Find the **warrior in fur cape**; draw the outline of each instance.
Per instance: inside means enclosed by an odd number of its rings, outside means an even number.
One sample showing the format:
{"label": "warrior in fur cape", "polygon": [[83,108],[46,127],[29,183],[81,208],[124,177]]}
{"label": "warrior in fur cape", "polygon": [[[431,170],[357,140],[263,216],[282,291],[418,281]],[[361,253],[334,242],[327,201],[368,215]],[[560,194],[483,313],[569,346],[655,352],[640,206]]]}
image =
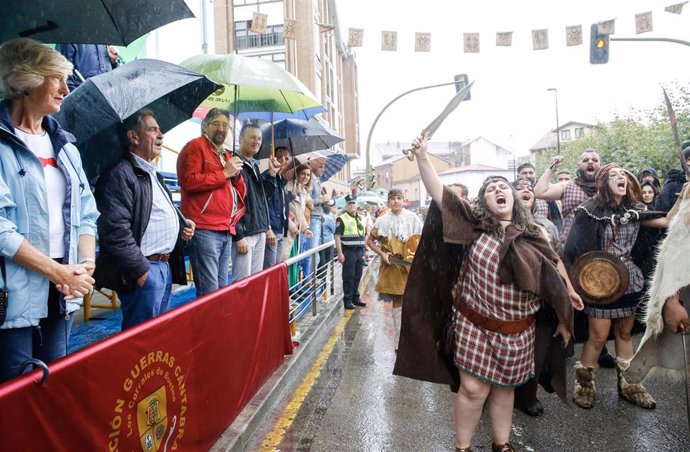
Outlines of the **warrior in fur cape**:
{"label": "warrior in fur cape", "polygon": [[[647,296],[648,302],[645,316],[646,330],[637,351],[624,375],[632,383],[642,382],[648,375],[663,376],[682,379],[685,366],[683,355],[682,338],[675,334],[681,322],[687,332],[689,324],[687,308],[690,304],[690,275],[685,264],[690,248],[690,185],[686,185],[681,198],[674,208],[677,212],[670,222],[668,233],[661,245],[657,257],[657,264]],[[685,306],[678,302],[681,298]]]}

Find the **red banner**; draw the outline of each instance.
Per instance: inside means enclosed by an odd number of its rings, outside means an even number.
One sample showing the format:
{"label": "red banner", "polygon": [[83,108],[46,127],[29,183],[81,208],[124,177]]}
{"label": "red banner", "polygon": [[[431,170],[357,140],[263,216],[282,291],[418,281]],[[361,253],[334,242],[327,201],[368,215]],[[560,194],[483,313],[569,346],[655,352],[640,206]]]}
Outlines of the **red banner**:
{"label": "red banner", "polygon": [[50,376],[43,386],[38,383],[42,373],[36,371],[0,386],[0,451],[30,450],[73,451],[78,450],[119,451],[208,450],[292,350],[288,318],[289,304],[286,266],[282,264],[271,268],[62,359],[50,365]]}

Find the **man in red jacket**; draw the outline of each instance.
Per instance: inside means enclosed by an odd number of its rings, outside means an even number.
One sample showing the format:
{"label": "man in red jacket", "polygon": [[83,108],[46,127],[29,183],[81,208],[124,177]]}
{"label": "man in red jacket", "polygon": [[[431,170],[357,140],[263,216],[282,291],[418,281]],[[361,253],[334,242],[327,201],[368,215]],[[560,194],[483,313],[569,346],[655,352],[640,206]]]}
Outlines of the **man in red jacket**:
{"label": "man in red jacket", "polygon": [[197,296],[202,296],[228,284],[228,273],[231,257],[232,237],[235,233],[235,225],[245,212],[246,185],[241,174],[242,162],[224,148],[225,139],[232,130],[228,112],[214,108],[209,111],[202,123],[202,135],[186,144],[178,157],[177,166],[178,179],[181,187],[181,210],[186,217],[192,219],[197,224],[196,235],[189,247],[190,256]]}

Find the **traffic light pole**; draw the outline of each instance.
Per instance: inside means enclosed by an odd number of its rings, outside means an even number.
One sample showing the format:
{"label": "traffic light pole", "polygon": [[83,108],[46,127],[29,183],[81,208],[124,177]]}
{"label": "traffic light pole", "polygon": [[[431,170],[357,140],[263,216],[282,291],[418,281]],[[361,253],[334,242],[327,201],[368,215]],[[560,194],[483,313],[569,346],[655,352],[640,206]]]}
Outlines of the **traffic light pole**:
{"label": "traffic light pole", "polygon": [[687,46],[690,46],[690,42],[682,40],[670,38],[621,38],[609,37],[610,41],[645,41],[664,42],[668,42],[675,43]]}
{"label": "traffic light pole", "polygon": [[373,131],[378,121],[382,115],[394,102],[408,94],[418,91],[438,87],[453,85],[457,83],[456,81],[447,83],[431,85],[417,88],[404,92],[393,99],[383,107],[374,120],[371,126],[367,137],[365,153],[366,176],[365,185],[367,191],[371,186],[371,177],[372,169],[370,163],[370,144]]}

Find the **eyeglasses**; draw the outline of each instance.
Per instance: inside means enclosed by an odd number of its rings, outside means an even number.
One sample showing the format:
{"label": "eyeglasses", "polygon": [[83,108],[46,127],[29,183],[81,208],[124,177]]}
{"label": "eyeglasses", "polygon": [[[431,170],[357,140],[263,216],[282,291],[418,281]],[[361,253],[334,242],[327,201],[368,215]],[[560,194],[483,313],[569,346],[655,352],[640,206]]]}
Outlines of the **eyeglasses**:
{"label": "eyeglasses", "polygon": [[222,122],[216,121],[210,123],[210,126],[217,128],[229,129],[230,127],[230,125],[231,124]]}

